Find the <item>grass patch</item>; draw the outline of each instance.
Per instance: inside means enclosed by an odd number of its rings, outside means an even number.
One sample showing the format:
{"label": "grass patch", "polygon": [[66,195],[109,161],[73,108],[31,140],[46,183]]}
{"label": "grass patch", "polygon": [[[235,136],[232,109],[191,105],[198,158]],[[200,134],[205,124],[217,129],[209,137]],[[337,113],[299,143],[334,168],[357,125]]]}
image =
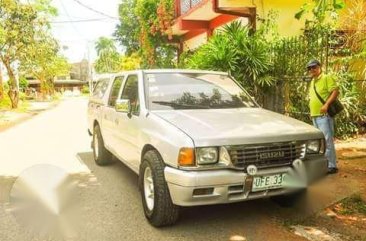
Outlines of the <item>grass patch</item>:
{"label": "grass patch", "polygon": [[5,93],[3,99],[0,100],[0,110],[9,110],[11,107],[11,102],[9,96],[6,94]]}
{"label": "grass patch", "polygon": [[18,108],[14,110],[17,112],[24,113],[28,111],[30,105],[28,101],[22,100],[24,101],[20,100],[18,104]]}
{"label": "grass patch", "polygon": [[359,214],[366,215],[366,203],[359,194],[355,194],[345,199],[340,202],[339,209],[337,210],[339,214],[346,215]]}
{"label": "grass patch", "polygon": [[28,101],[24,100],[19,100],[18,104],[18,108],[16,109],[12,109],[11,106],[11,102],[9,97],[7,96],[6,96],[1,100],[0,101],[0,111],[8,111],[12,110],[13,111],[22,113],[27,112],[28,109],[30,105],[29,105]]}

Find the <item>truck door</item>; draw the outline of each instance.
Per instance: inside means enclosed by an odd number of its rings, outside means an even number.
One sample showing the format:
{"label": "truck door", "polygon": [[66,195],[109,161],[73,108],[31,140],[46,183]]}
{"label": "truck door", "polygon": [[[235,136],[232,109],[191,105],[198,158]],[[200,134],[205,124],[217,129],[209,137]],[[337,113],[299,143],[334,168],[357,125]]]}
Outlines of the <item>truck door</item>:
{"label": "truck door", "polygon": [[110,151],[115,152],[116,152],[115,147],[116,149],[117,144],[115,139],[114,132],[116,132],[115,127],[116,116],[115,105],[117,99],[120,94],[122,84],[124,77],[125,76],[117,76],[113,81],[109,95],[108,101],[106,106],[103,109],[102,117],[103,117],[102,123],[102,127],[103,131],[102,131],[104,142],[106,146]]}
{"label": "truck door", "polygon": [[138,76],[135,74],[130,74],[126,79],[122,92],[119,99],[129,99],[130,101],[132,111],[131,115],[121,112],[117,112],[117,120],[118,120],[115,124],[116,129],[118,129],[118,132],[116,132],[118,145],[118,152],[123,159],[128,162],[128,163],[133,169],[138,170],[138,166],[140,161],[140,156],[141,144],[139,140],[141,135],[140,118],[140,106],[138,86]]}

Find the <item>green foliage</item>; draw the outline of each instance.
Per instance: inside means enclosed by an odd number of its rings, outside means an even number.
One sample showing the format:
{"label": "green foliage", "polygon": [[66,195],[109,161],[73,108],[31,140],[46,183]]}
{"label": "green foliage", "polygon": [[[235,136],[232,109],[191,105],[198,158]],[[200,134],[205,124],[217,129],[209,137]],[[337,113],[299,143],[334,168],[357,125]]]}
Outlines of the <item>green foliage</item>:
{"label": "green foliage", "polygon": [[89,87],[85,85],[84,85],[81,90],[81,93],[84,94],[89,94],[90,92]]}
{"label": "green foliage", "polygon": [[[360,132],[362,123],[366,123],[365,101],[362,97],[362,90],[355,80],[355,75],[351,71],[352,63],[364,60],[363,54],[364,50],[361,46],[365,38],[364,32],[359,30],[365,15],[364,10],[364,2],[360,1],[353,6],[346,6],[350,9],[348,15],[343,16],[343,20],[338,18],[338,10],[345,8],[345,3],[341,0],[317,0],[310,4],[305,4],[300,10],[295,17],[300,18],[306,13],[312,12],[311,17],[306,20],[306,31],[303,37],[307,41],[307,45],[294,47],[291,49],[300,49],[300,52],[310,59],[315,57],[321,60],[325,66],[324,71],[329,71],[333,70],[336,75],[341,94],[339,98],[345,107],[345,111],[336,117],[336,137],[345,138]],[[340,21],[343,30],[351,29],[355,33],[346,35],[342,38],[339,38],[336,30],[336,26]],[[302,105],[301,102],[292,99],[291,104],[298,107]],[[309,49],[315,50],[310,54]],[[289,68],[292,72],[295,68]]]}
{"label": "green foliage", "polygon": [[336,117],[336,135],[340,138],[345,138],[358,133],[362,123],[366,123],[366,104],[362,100],[362,91],[351,72],[352,61],[364,59],[364,52],[355,52],[348,49],[339,49],[341,39],[337,38],[337,33],[332,25],[327,16],[336,11],[343,5],[335,1],[336,6],[324,10],[316,10],[315,19],[310,19],[307,23],[306,30],[303,35],[295,37],[279,37],[275,28],[274,15],[262,20],[263,24],[253,35],[247,27],[243,27],[238,23],[232,23],[221,31],[214,34],[208,42],[193,52],[187,52],[181,55],[179,67],[187,67],[197,69],[203,69],[220,70],[229,72],[261,103],[261,96],[272,93],[277,96],[284,96],[285,112],[298,119],[311,123],[311,119],[309,115],[308,98],[309,79],[305,67],[307,62],[311,59],[319,59],[323,64],[323,72],[329,72],[333,70],[337,78],[341,93],[340,99],[346,110]]}
{"label": "green foliage", "polygon": [[120,2],[119,9],[119,14],[121,21],[117,26],[114,35],[120,43],[121,45],[125,47],[125,52],[127,56],[133,53],[138,51],[139,47],[139,23],[136,19],[137,16],[133,10],[136,8],[136,0],[126,0]]}
{"label": "green foliage", "polygon": [[9,97],[10,96],[5,95],[3,99],[0,100],[0,110],[7,110],[11,108],[11,101]]}
{"label": "green foliage", "polygon": [[294,17],[297,19],[301,19],[304,15],[310,13],[312,14],[312,18],[306,20],[306,28],[315,28],[327,26],[327,27],[334,26],[339,17],[337,12],[345,7],[345,4],[343,0],[315,0],[311,3],[305,3],[295,15]]}
{"label": "green foliage", "polygon": [[95,46],[98,56],[98,58],[95,63],[95,68],[98,73],[108,73],[117,72],[119,69],[120,64],[119,63],[120,59],[120,55],[117,51],[117,49],[113,40],[105,37],[100,37],[96,43]]}
{"label": "green foliage", "polygon": [[19,79],[19,88],[23,90],[23,91],[27,88],[29,84],[27,79],[23,76],[20,76]]}
{"label": "green foliage", "polygon": [[10,86],[9,96],[11,100],[13,108],[17,108],[19,99],[16,80],[13,67],[14,62],[22,60],[26,54],[25,48],[34,41],[35,26],[37,25],[37,13],[35,8],[31,5],[22,3],[18,0],[0,0],[0,61],[2,61],[7,70]]}
{"label": "green foliage", "polygon": [[360,99],[362,94],[357,87],[352,75],[348,73],[345,69],[336,73],[338,85],[339,85],[341,94],[339,98],[346,109],[336,118],[337,122],[336,135],[343,138],[347,138],[359,133],[360,123],[366,123],[366,116],[362,106],[363,105]]}
{"label": "green foliage", "polygon": [[56,14],[56,9],[50,5],[50,0],[38,0],[25,3],[24,1],[16,0],[0,0],[0,58],[7,70],[9,77],[10,89],[9,93],[13,108],[17,107],[19,98],[14,71],[14,63],[19,62],[23,64],[23,62],[27,62],[35,51],[42,52],[43,49],[39,48],[40,45],[36,42],[41,42],[43,38],[43,33],[47,32],[50,26],[48,20],[49,17]]}
{"label": "green foliage", "polygon": [[[162,17],[158,15],[159,10],[162,11],[174,5],[169,1],[165,4],[161,5],[161,0],[127,0],[119,5],[119,11],[121,23],[117,27],[115,34],[116,38],[126,49],[125,55],[129,56],[133,53],[137,52],[141,59],[141,66],[144,68],[152,68],[156,67],[165,68],[174,67],[175,65],[174,61],[176,57],[177,47],[167,43],[167,39],[164,32],[161,31],[162,28],[166,28],[166,25]],[[164,24],[164,26],[160,27],[160,23]]]}
{"label": "green foliage", "polygon": [[[0,111],[7,110],[13,109],[12,108],[12,103],[10,97],[7,95],[5,95],[3,99],[0,100]],[[19,112],[24,112],[28,110],[29,104],[26,100],[26,98],[25,94],[21,92],[19,96],[20,100],[21,100],[20,103],[19,108],[16,110]]]}
{"label": "green foliage", "polygon": [[113,39],[108,38],[104,37],[100,37],[96,43],[95,46],[95,48],[97,52],[98,56],[102,56],[107,54],[117,52],[117,50],[114,42]]}
{"label": "green foliage", "polygon": [[122,71],[127,70],[132,70],[140,68],[141,59],[136,52],[131,54],[130,56],[126,56],[119,53],[116,48],[114,40],[103,37],[101,37],[96,44],[95,48],[98,54],[98,58],[95,63],[95,68],[98,73],[110,73]]}
{"label": "green foliage", "polygon": [[340,210],[340,214],[346,215],[355,214],[359,214],[366,215],[366,201],[362,199],[361,195],[359,194],[355,194],[351,196],[346,198],[340,202],[342,209]]}
{"label": "green foliage", "polygon": [[140,68],[141,60],[141,58],[136,54],[138,53],[134,53],[129,56],[121,56],[120,59],[120,70],[124,71],[129,70],[135,70]]}
{"label": "green foliage", "polygon": [[120,56],[117,52],[113,53],[109,53],[99,57],[95,62],[95,66],[94,66],[97,73],[113,73],[118,72],[120,63],[119,64]]}
{"label": "green foliage", "polygon": [[202,45],[197,51],[190,56],[186,62],[187,67],[197,69],[202,69],[219,70],[229,72],[252,94],[256,95],[256,89],[267,87],[273,85],[273,78],[267,74],[271,68],[270,54],[268,55],[270,48],[270,42],[265,38],[266,31],[259,31],[253,34],[248,26],[242,26],[240,22],[233,22],[222,30],[218,32],[209,40],[207,44]]}
{"label": "green foliage", "polygon": [[55,39],[51,35],[48,31],[45,30],[41,32],[37,32],[35,41],[31,44],[26,47],[27,55],[21,63],[20,70],[24,73],[35,77],[41,81],[41,89],[42,93],[47,94],[52,94],[54,90],[53,80],[56,76],[63,75],[67,75],[71,67],[66,58],[58,54],[59,46]]}

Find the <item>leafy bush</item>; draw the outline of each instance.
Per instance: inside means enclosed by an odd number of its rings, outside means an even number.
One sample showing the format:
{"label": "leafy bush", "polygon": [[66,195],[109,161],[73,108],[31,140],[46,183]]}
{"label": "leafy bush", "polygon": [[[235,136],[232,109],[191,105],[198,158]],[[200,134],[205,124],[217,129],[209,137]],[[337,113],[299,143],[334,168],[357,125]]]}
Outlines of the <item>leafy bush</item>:
{"label": "leafy bush", "polygon": [[26,94],[23,92],[19,92],[19,98],[21,101],[25,101],[26,99]]}
{"label": "leafy bush", "polygon": [[346,109],[338,116],[336,118],[336,134],[338,137],[347,138],[355,134],[358,134],[362,123],[366,121],[366,116],[364,112],[362,107],[363,103],[360,100],[361,96],[361,92],[357,87],[352,75],[345,71],[341,71],[336,74],[337,78],[340,89],[340,100]]}
{"label": "leafy bush", "polygon": [[29,85],[28,81],[25,77],[21,76],[20,78],[19,76],[19,88],[24,91],[28,86]]}
{"label": "leafy bush", "polygon": [[0,110],[6,110],[11,108],[11,102],[9,96],[6,94],[4,94],[4,98],[0,100]]}
{"label": "leafy bush", "polygon": [[273,84],[273,79],[267,74],[271,66],[270,57],[268,54],[270,48],[270,44],[266,39],[262,31],[253,34],[248,26],[242,26],[240,22],[233,22],[222,30],[217,32],[208,42],[209,43],[203,45],[194,53],[186,59],[184,59],[188,68],[199,69],[218,70],[228,72],[236,78],[248,91],[252,95],[258,96],[259,92],[261,92],[256,90]]}
{"label": "leafy bush", "polygon": [[90,93],[89,88],[88,86],[84,85],[81,90],[81,93],[84,94],[89,94]]}

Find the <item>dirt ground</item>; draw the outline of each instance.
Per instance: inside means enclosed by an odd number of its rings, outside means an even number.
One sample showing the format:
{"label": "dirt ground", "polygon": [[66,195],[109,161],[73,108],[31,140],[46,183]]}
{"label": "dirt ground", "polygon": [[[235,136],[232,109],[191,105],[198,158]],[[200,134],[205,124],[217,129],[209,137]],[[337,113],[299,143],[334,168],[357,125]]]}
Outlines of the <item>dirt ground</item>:
{"label": "dirt ground", "polygon": [[25,109],[27,110],[0,110],[0,132],[19,124],[46,110],[50,109],[56,106],[59,102],[59,101],[55,100],[57,101],[45,101],[43,102],[31,101],[27,104],[30,105]]}
{"label": "dirt ground", "polygon": [[[318,233],[313,236],[307,238],[310,240],[321,241],[337,241],[339,240],[366,241],[366,135],[357,138],[351,141],[337,141],[337,151],[339,170],[337,177],[338,181],[343,182],[357,182],[357,189],[354,194],[342,200],[337,202],[323,210],[304,220],[296,224],[293,228],[298,224],[310,233]],[[315,231],[311,229],[315,227]]]}

